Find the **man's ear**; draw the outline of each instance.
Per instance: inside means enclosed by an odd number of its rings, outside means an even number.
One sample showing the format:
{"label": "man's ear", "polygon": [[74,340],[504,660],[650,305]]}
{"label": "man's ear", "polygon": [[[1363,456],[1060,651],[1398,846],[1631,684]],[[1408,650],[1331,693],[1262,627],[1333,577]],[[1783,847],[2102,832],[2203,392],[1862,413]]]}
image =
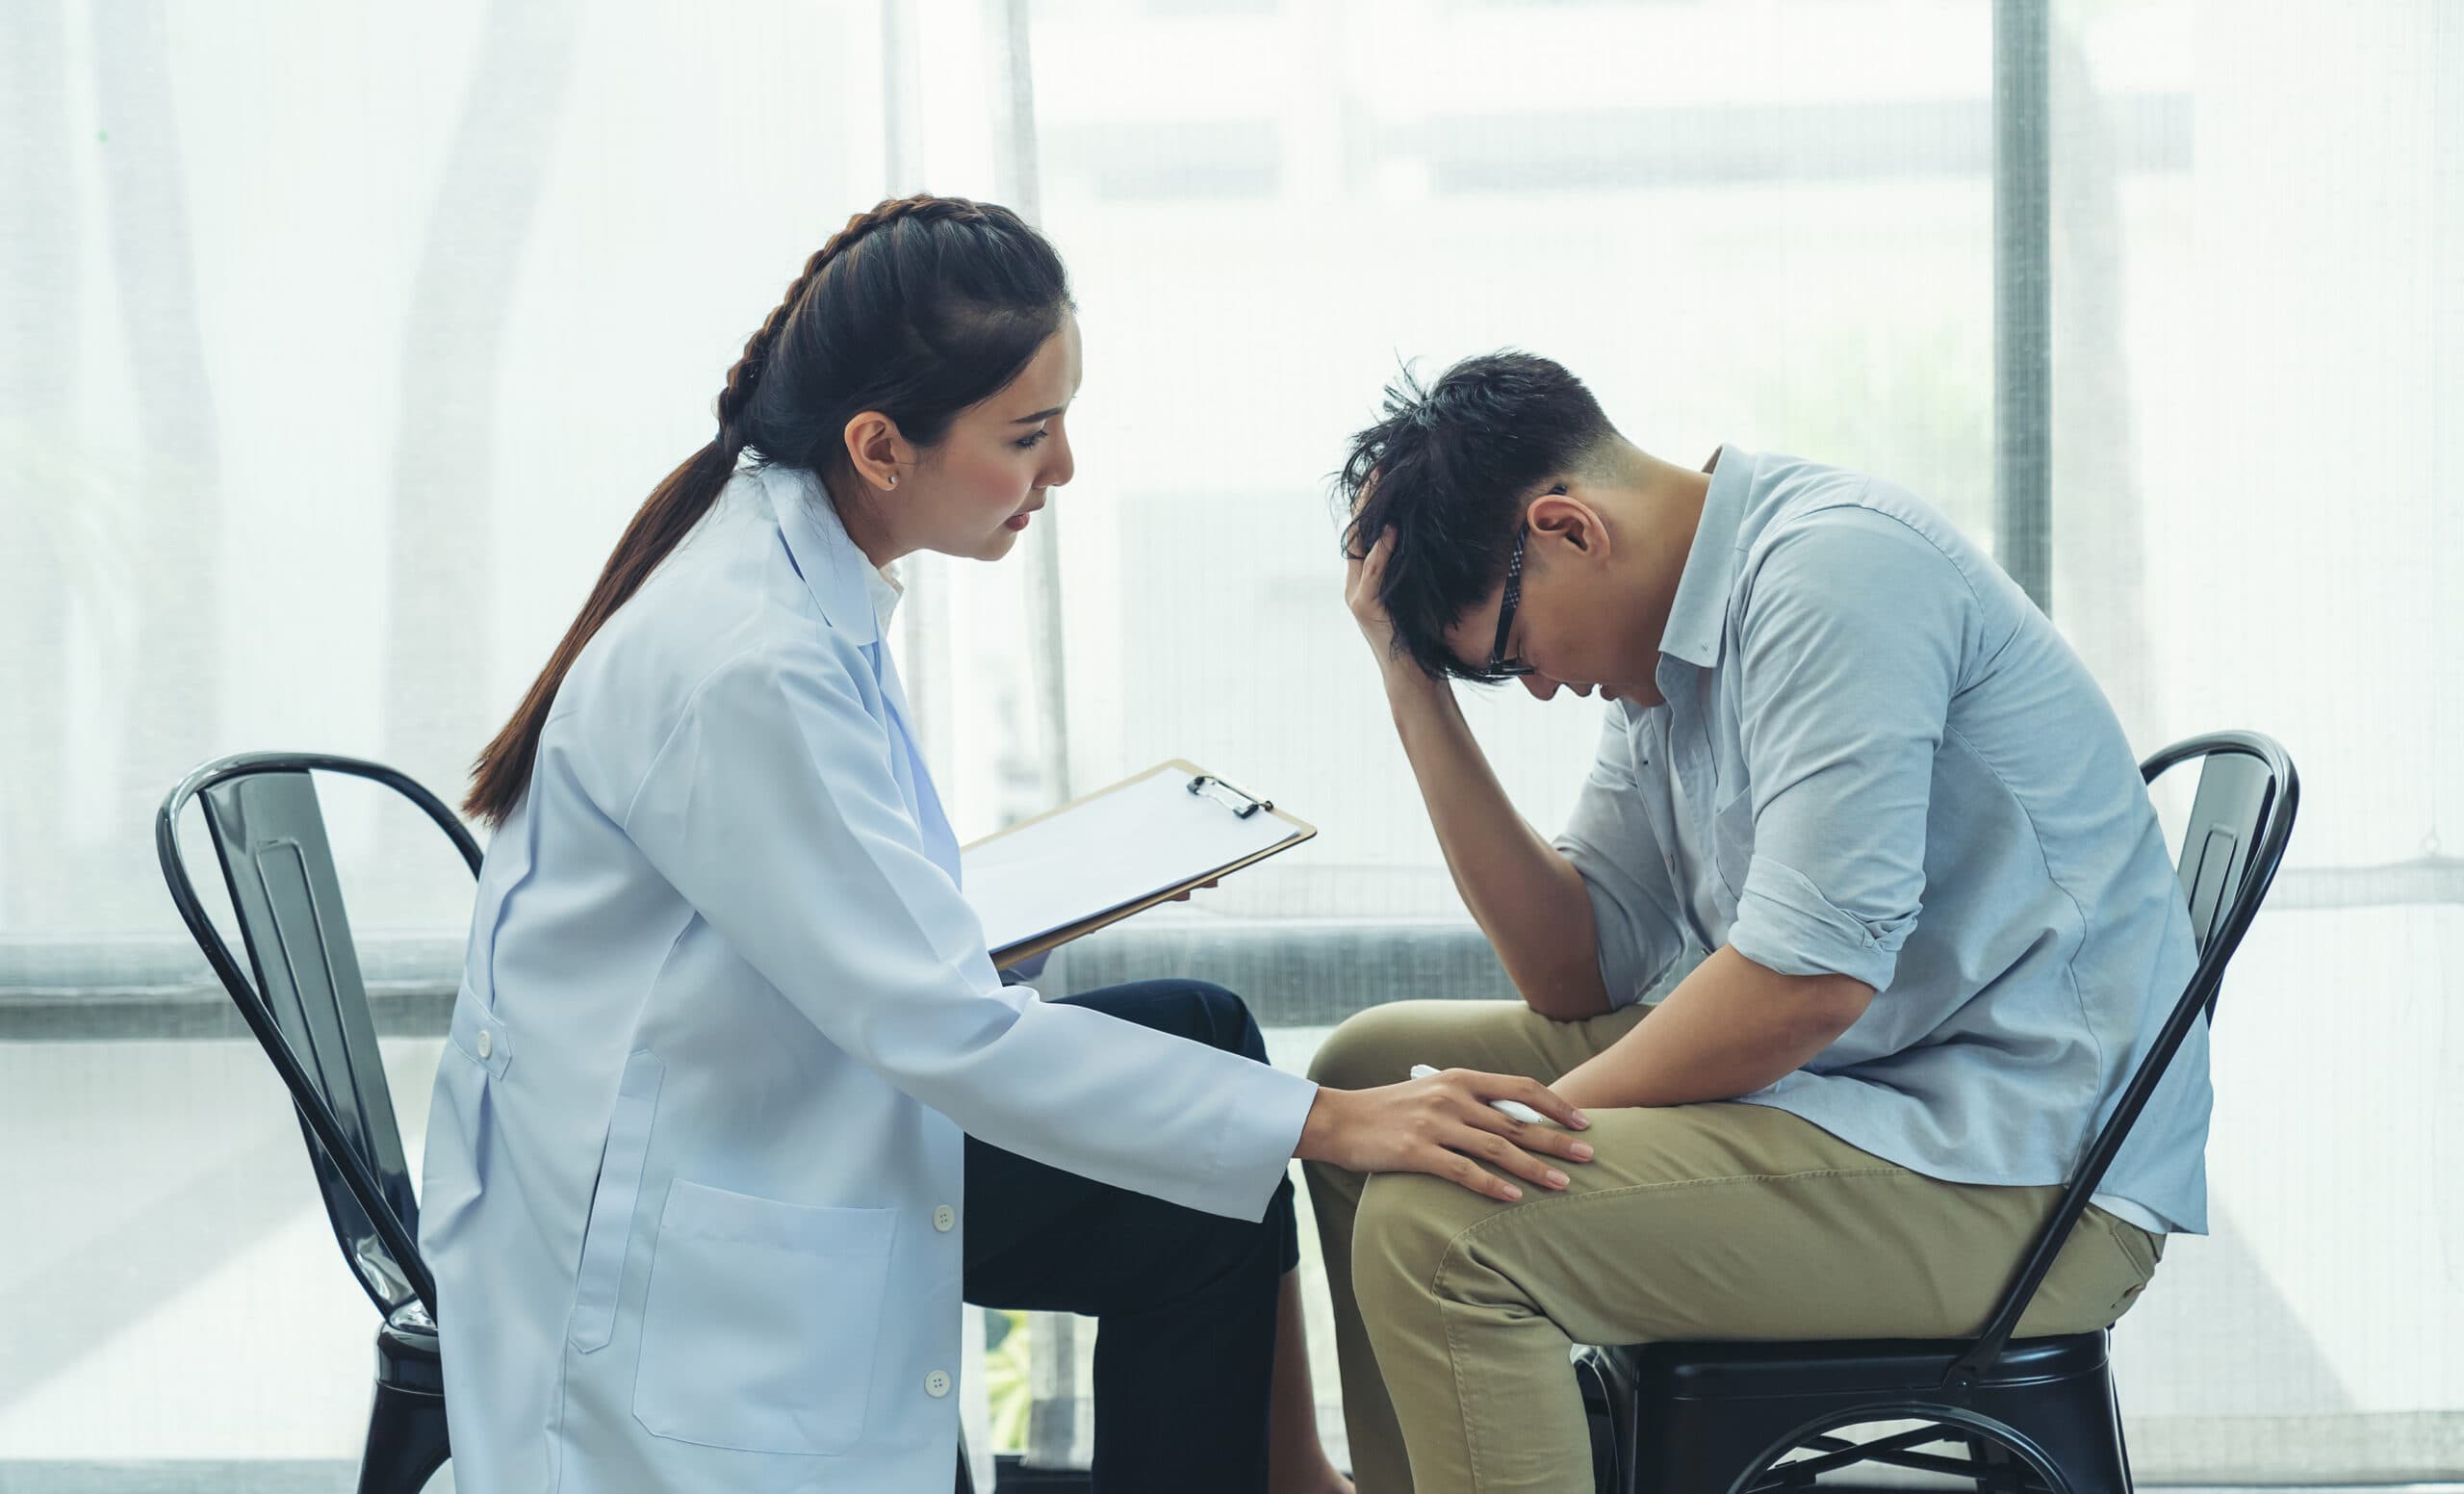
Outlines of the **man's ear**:
{"label": "man's ear", "polygon": [[841,433],[851,469],[859,478],[884,490],[896,488],[900,473],[912,465],[914,451],[902,436],[894,420],[878,411],[863,411],[851,418]]}
{"label": "man's ear", "polygon": [[1581,498],[1572,496],[1561,486],[1540,496],[1527,508],[1527,521],[1536,536],[1546,536],[1593,560],[1605,557],[1609,543],[1608,530],[1599,510]]}

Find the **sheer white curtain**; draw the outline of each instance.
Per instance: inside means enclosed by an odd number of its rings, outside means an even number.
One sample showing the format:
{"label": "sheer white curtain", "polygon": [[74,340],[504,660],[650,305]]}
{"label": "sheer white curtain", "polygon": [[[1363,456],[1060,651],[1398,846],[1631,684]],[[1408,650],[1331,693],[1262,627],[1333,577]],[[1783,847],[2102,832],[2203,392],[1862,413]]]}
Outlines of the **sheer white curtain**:
{"label": "sheer white curtain", "polygon": [[[660,475],[708,436],[719,379],[810,247],[883,190],[886,155],[879,4],[755,4],[704,14],[679,7],[461,3],[398,13],[281,4],[199,8],[134,0],[39,1],[7,8],[10,129],[0,145],[18,184],[0,242],[9,257],[3,606],[8,607],[8,835],[0,843],[0,931],[15,938],[166,928],[144,837],[130,835],[176,773],[211,753],[282,742],[369,753],[450,791],[572,617],[623,522]],[[447,928],[461,918],[446,897],[421,921]]]}
{"label": "sheer white curtain", "polygon": [[[206,756],[281,745],[376,756],[449,792],[568,621],[631,507],[707,430],[720,375],[812,245],[883,193],[930,187],[1034,206],[1073,269],[1088,344],[1076,481],[1054,508],[1058,567],[914,564],[902,641],[930,750],[965,833],[1176,754],[1194,756],[1323,827],[1313,846],[1063,957],[1051,989],[1179,970],[1250,994],[1290,1063],[1345,1012],[1395,996],[1503,991],[1450,889],[1346,615],[1322,480],[1397,365],[1519,344],[1573,365],[1637,441],[1682,459],[1729,439],[1885,472],[1928,493],[1981,538],[1995,528],[1991,8],[1981,0],[1509,3],[1505,0],[872,0],[685,7],[460,0],[396,13],[310,5],[30,0],[1,8],[0,390],[0,1460],[347,1458],[364,1410],[367,1313],[333,1259],[282,1097],[173,931],[144,833],[163,787]],[[2464,21],[2447,0],[2059,0],[2051,22],[2053,605],[2143,749],[2219,724],[2270,730],[2300,760],[2309,793],[2289,870],[2235,968],[2219,1025],[2214,1238],[2181,1242],[2121,1339],[2134,1450],[2152,1480],[2288,1481],[2464,1474],[2464,1380],[2442,1347],[2464,1324],[2451,1248],[2464,1120],[2446,1084],[2464,1040],[2449,1017],[2464,881],[2443,841],[2464,787],[2444,743],[2464,699],[2458,614],[2464,330]],[[388,1046],[406,1132],[418,1136],[465,907],[449,855],[346,793],[332,808],[366,953],[411,1016]],[[1596,725],[1589,707],[1492,694],[1471,708],[1523,809],[1545,828],[1566,812]],[[1073,1456],[1084,1408],[1047,1334],[1041,1452]],[[273,1344],[241,1375],[180,1374],[181,1344]]]}
{"label": "sheer white curtain", "polygon": [[[953,62],[997,55],[981,6],[764,0],[723,6],[458,0],[416,7],[28,0],[0,7],[0,1486],[68,1462],[70,1487],[108,1486],[97,1460],[192,1460],[179,1487],[279,1485],[269,1461],[351,1459],[366,1417],[372,1316],[336,1258],[287,1103],[174,922],[150,850],[153,808],[179,774],[210,756],[269,748],[336,751],[394,762],[449,798],[574,615],[624,524],[661,475],[710,436],[723,374],[808,255],[852,213],[925,174],[989,196],[1002,90]],[[385,1006],[393,1093],[415,1159],[468,906],[468,877],[431,829],[346,786],[326,798],[361,947]]]}
{"label": "sheer white curtain", "polygon": [[[1322,480],[1398,363],[1521,345],[1582,373],[1630,437],[1668,457],[1698,460],[1719,441],[1802,452],[1906,480],[1988,542],[1996,530],[1992,6],[1874,0],[1619,5],[1403,1],[1338,6],[1053,0],[1037,8],[1036,83],[1045,219],[1077,276],[1088,349],[1076,482],[1063,502],[1070,745],[1089,783],[1184,752],[1325,827],[1317,844],[1248,873],[1178,917],[1142,920],[1065,957],[1063,979],[1083,985],[1172,964],[1242,988],[1276,1020],[1320,1025],[1383,998],[1501,990],[1451,892],[1347,614]],[[2451,1005],[2464,885],[2440,837],[2464,790],[2446,741],[2464,704],[2456,572],[2464,548],[2464,11],[2451,4],[2063,0],[2049,17],[2051,505],[2053,613],[2108,686],[2140,750],[2220,725],[2258,727],[2290,744],[2308,789],[2289,869],[2228,983],[2219,1025],[2213,1238],[2175,1241],[2160,1283],[2121,1331],[2122,1386],[2143,1474],[2170,1481],[2367,1481],[2464,1475],[2464,1380],[2445,1346],[2464,1325],[2452,1254],[2464,1115],[2444,1078],[2464,1057]],[[1528,817],[1553,829],[1581,776],[1597,708],[1478,697],[1474,722]]]}
{"label": "sheer white curtain", "polygon": [[[2285,875],[2228,982],[2215,1038],[2219,1108],[2210,1158],[2214,1236],[2176,1243],[2163,1278],[2119,1336],[2136,1451],[2152,1469],[2220,1478],[2455,1478],[2464,1468],[2464,1373],[2448,1346],[2464,1323],[2453,1240],[2464,1216],[2464,1108],[2446,1077],[2464,1057],[2464,1030],[2449,1016],[2464,946],[2464,882],[2444,840],[2464,800],[2464,769],[2447,746],[2464,705],[2464,10],[2440,1],[2058,8],[2055,69],[2055,614],[2116,692],[2137,740],[2149,744],[2223,723],[2254,725],[2284,739],[2304,773],[2305,803]],[[2137,170],[2125,132],[2133,88],[2183,98],[2187,169],[2160,178]]]}

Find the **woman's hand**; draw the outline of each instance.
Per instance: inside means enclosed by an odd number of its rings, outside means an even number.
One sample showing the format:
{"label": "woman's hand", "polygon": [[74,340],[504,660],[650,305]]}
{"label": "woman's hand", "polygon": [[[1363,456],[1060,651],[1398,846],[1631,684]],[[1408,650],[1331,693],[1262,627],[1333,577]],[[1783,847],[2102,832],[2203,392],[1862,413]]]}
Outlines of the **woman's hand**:
{"label": "woman's hand", "polygon": [[1186,902],[1191,901],[1194,891],[1214,889],[1219,886],[1219,879],[1211,879],[1189,890],[1172,895],[1168,900],[1174,902]]}
{"label": "woman's hand", "polygon": [[1593,1147],[1566,1132],[1512,1119],[1486,1103],[1493,1099],[1517,1099],[1563,1126],[1578,1130],[1589,1123],[1579,1111],[1536,1080],[1456,1069],[1429,1077],[1359,1092],[1322,1088],[1305,1120],[1296,1156],[1359,1172],[1418,1172],[1444,1178],[1483,1196],[1510,1201],[1522,1197],[1520,1188],[1477,1164],[1482,1162],[1546,1188],[1563,1190],[1568,1179],[1547,1160],[1590,1161]]}

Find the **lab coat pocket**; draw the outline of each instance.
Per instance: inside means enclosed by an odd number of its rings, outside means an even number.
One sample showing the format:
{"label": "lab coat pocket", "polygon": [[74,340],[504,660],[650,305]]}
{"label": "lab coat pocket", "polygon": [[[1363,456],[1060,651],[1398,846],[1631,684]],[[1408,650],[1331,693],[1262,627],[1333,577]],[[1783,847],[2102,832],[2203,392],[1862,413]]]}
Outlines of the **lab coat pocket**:
{"label": "lab coat pocket", "polygon": [[747,1196],[679,1179],[671,1185],[660,1223],[644,1310],[632,1414],[653,1435],[701,1445],[774,1454],[829,1454],[846,1450],[860,1437],[865,1424],[896,1221],[895,1211],[810,1207]]}
{"label": "lab coat pocket", "polygon": [[423,1157],[423,1173],[419,1196],[419,1248],[431,1264],[457,1246],[461,1227],[481,1195],[491,1103],[485,1071],[449,1046],[441,1060],[431,1101],[428,1135]]}
{"label": "lab coat pocket", "polygon": [[570,1335],[574,1347],[587,1353],[604,1347],[611,1338],[638,1198],[642,1172],[664,1066],[656,1055],[646,1051],[631,1054],[624,1070],[605,1139],[601,1170],[586,1221]]}

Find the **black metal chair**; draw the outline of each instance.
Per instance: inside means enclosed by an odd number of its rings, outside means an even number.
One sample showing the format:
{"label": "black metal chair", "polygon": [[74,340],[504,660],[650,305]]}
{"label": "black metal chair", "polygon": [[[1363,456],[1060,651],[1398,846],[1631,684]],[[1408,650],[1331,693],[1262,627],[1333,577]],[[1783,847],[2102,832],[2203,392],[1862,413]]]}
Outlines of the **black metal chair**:
{"label": "black metal chair", "polygon": [[[1981,1335],[1973,1341],[1878,1340],[1784,1343],[1669,1343],[1584,1351],[1577,1362],[1593,1423],[1595,1466],[1604,1494],[1758,1494],[1813,1487],[1818,1477],[1859,1467],[1897,1467],[1971,1480],[1977,1488],[2048,1494],[2127,1494],[2131,1484],[2119,1413],[2108,1367],[2108,1331],[2013,1342],[2017,1324],[2194,1020],[2212,1019],[2224,968],[2262,904],[2282,859],[2297,809],[2298,778],[2282,746],[2260,734],[2226,731],[2169,746],[2142,765],[2145,781],[2195,759],[2201,773],[2178,868],[2200,955],[2194,973],[2114,1115],[2101,1129]],[[1915,1425],[1855,1439],[1837,1433],[1892,1423]]]}
{"label": "black metal chair", "polygon": [[[338,773],[374,781],[411,800],[450,837],[475,877],[482,860],[480,846],[451,810],[408,776],[375,762],[329,755],[265,753],[229,757],[199,766],[167,794],[156,817],[157,858],[179,914],[293,1095],[338,1245],[383,1319],[377,1337],[377,1378],[358,1482],[359,1494],[417,1494],[449,1455],[432,1277],[417,1249],[418,1207],[311,772]],[[178,842],[179,821],[192,799],[200,801],[255,975],[243,971],[197,896]],[[958,1494],[973,1494],[964,1444],[961,1444],[954,1485]]]}
{"label": "black metal chair", "polygon": [[[381,784],[412,801],[447,833],[475,875],[481,848],[449,809],[410,778],[376,763],[333,756],[268,753],[226,758],[198,768],[168,792],[157,816],[156,848],[167,885],[181,916],[293,1096],[338,1245],[380,1315],[375,1393],[357,1482],[361,1494],[415,1494],[449,1454],[435,1319],[435,1287],[417,1248],[418,1208],[311,771],[350,775]],[[179,820],[192,798],[200,801],[255,977],[242,969],[195,894],[179,845]]]}

